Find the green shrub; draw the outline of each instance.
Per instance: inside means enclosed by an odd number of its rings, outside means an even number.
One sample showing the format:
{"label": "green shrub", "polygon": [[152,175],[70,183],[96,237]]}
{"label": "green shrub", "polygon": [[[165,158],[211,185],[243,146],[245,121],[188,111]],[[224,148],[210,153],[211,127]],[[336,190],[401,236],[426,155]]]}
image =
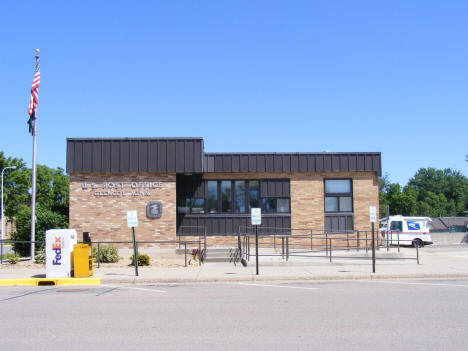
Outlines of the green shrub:
{"label": "green shrub", "polygon": [[[68,228],[68,217],[64,215],[47,208],[44,204],[38,203],[36,208],[36,212],[35,241],[36,241],[35,248],[38,251],[44,247],[44,232],[49,229],[60,228]],[[11,234],[11,239],[14,241],[30,241],[31,227],[31,210],[29,206],[24,205],[20,205],[16,216],[16,227],[17,231]],[[14,243],[15,251],[24,256],[30,256],[30,243]]]}
{"label": "green shrub", "polygon": [[98,262],[98,254],[99,256],[99,261],[102,263],[113,263],[118,262],[119,258],[118,252],[116,248],[114,246],[110,245],[100,245],[99,247],[99,251],[98,253],[98,248],[97,246],[93,246],[92,253],[94,262]]}
{"label": "green shrub", "polygon": [[[146,254],[138,254],[138,266],[149,266],[150,264],[150,257]],[[133,254],[130,258],[131,262],[131,265],[134,265],[134,256]]]}
{"label": "green shrub", "polygon": [[7,254],[3,256],[5,257],[3,258],[6,258],[10,264],[16,264],[19,260],[20,256],[16,254]]}
{"label": "green shrub", "polygon": [[42,250],[38,252],[34,258],[35,259],[35,263],[40,264],[45,264],[46,257],[45,255],[45,251],[43,248]]}

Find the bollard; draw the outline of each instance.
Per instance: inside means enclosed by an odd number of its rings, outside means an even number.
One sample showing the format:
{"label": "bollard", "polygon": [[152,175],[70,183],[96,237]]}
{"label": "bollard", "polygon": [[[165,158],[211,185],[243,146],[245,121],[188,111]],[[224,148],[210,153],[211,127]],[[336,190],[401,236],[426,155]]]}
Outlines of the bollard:
{"label": "bollard", "polygon": [[330,249],[329,253],[330,263],[332,262],[332,239],[329,239],[329,249]]}
{"label": "bollard", "polygon": [[[185,263],[185,267],[187,267],[187,244],[188,243],[184,242],[184,253]],[[200,256],[200,251],[199,254]]]}
{"label": "bollard", "polygon": [[417,264],[419,265],[420,264],[419,257],[419,245],[416,245],[416,249],[417,259]]}

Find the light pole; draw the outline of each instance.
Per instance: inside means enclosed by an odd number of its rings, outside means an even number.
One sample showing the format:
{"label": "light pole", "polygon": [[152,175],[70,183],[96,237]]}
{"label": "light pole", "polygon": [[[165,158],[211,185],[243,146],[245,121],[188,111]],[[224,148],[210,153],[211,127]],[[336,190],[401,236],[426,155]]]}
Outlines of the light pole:
{"label": "light pole", "polygon": [[3,193],[3,183],[4,171],[7,169],[16,169],[16,166],[7,166],[2,169],[1,176],[1,251],[0,255],[1,259],[0,259],[2,264],[3,262],[3,258],[4,230],[4,212]]}

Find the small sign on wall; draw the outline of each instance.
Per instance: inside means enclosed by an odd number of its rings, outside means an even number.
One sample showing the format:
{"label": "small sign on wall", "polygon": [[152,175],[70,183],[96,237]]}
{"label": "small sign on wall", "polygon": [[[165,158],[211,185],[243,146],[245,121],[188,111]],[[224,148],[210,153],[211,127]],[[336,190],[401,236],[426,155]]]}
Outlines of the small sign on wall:
{"label": "small sign on wall", "polygon": [[152,201],[148,203],[146,207],[146,214],[148,218],[160,218],[162,215],[162,203],[159,201]]}

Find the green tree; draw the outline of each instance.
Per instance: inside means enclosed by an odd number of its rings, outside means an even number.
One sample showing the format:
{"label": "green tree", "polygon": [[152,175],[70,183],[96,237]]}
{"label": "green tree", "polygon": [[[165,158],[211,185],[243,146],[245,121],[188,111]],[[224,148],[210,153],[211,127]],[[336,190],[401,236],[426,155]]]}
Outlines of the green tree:
{"label": "green tree", "polygon": [[[36,244],[36,250],[39,250],[43,248],[44,234],[46,230],[56,228],[68,228],[68,217],[53,211],[39,202],[36,206],[36,215],[35,238],[36,241],[41,243]],[[31,223],[31,206],[21,205],[16,217],[16,232],[12,234],[12,239],[16,241],[30,241]],[[30,245],[25,243],[16,243],[14,249],[22,255],[28,256],[30,252]]]}
{"label": "green tree", "polygon": [[418,195],[417,199],[419,203],[419,214],[423,215],[442,216],[463,216],[465,211],[468,206],[468,178],[462,175],[460,172],[449,169],[440,170],[432,168],[421,168],[408,183],[408,188],[416,190]]}
{"label": "green tree", "polygon": [[51,211],[66,217],[68,222],[68,210],[69,188],[69,177],[65,175],[62,168],[53,169],[43,165],[38,165],[37,170],[37,179],[36,202],[40,204]]}
{"label": "green tree", "polygon": [[28,203],[30,196],[28,192],[31,185],[30,178],[31,180],[31,175],[30,170],[26,168],[24,160],[10,157],[6,158],[0,150],[0,171],[6,167],[14,166],[17,169],[5,169],[4,176],[4,211],[5,217],[10,219],[15,217],[19,209],[20,205]]}
{"label": "green tree", "polygon": [[[43,165],[37,165],[36,190],[36,215],[35,240],[43,243],[45,230],[55,228],[68,228],[68,220],[69,178],[61,168],[53,169]],[[1,169],[7,166],[16,166],[15,170],[10,169],[5,170],[4,185],[4,200],[6,217],[15,219],[16,225],[16,233],[12,234],[12,239],[19,241],[29,241],[31,228],[31,196],[30,192],[31,186],[31,170],[27,168],[23,160],[14,158],[6,158],[2,152],[0,152],[0,165]],[[29,251],[29,244],[16,244],[15,249],[22,254],[28,255]],[[36,245],[37,249],[42,248],[42,244]]]}
{"label": "green tree", "polygon": [[386,205],[390,205],[390,215],[400,214],[408,216],[412,216],[416,215],[433,217],[444,216],[463,216],[468,206],[468,178],[462,175],[460,172],[449,169],[439,170],[432,168],[421,168],[409,181],[407,185],[402,189],[398,183],[391,183],[387,174],[379,180],[380,208],[381,216],[385,216],[385,209]]}
{"label": "green tree", "polygon": [[387,174],[379,180],[379,191],[380,201],[379,205],[381,218],[386,216],[386,206],[390,206],[390,215],[395,215],[399,214],[406,215],[415,215],[417,212],[417,196],[416,192],[405,187],[403,191],[398,183],[391,183]]}

